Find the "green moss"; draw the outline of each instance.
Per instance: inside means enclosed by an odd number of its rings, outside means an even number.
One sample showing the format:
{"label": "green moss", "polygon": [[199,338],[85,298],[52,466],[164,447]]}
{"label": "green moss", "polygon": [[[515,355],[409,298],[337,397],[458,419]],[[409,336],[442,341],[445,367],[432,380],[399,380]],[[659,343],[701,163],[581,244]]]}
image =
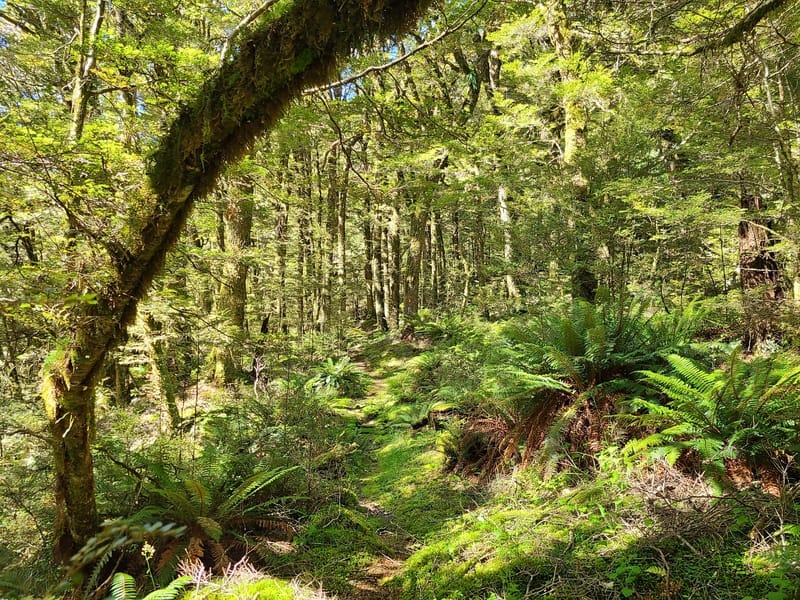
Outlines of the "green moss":
{"label": "green moss", "polygon": [[253,581],[243,581],[230,583],[220,582],[214,582],[197,590],[191,591],[185,596],[185,600],[240,600],[244,598],[254,598],[268,600],[298,600],[308,596],[304,594],[299,594],[297,589],[290,583],[276,579],[267,577]]}

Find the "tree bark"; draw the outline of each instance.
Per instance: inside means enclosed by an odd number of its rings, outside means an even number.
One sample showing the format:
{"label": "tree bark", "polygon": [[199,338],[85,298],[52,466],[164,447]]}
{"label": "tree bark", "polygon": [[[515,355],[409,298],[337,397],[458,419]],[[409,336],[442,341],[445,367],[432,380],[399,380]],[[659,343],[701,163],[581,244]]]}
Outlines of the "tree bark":
{"label": "tree bark", "polygon": [[82,136],[86,120],[89,95],[89,89],[92,79],[92,72],[96,59],[96,41],[106,13],[106,0],[98,0],[92,22],[87,28],[87,1],[82,0],[78,35],[78,42],[80,49],[78,60],[76,64],[71,94],[70,106],[71,110],[70,120],[69,137],[71,141],[78,141]]}
{"label": "tree bark", "polygon": [[387,315],[390,328],[394,330],[399,329],[401,302],[401,288],[400,284],[401,268],[400,219],[399,208],[390,205],[388,222],[386,230],[388,274],[388,308]]}
{"label": "tree bark", "polygon": [[740,257],[739,262],[740,278],[742,287],[745,328],[742,341],[745,352],[752,352],[769,339],[779,335],[778,323],[784,299],[784,292],[780,268],[771,247],[776,242],[771,233],[772,223],[763,216],[764,204],[763,199],[758,195],[742,190],[740,205],[746,212],[746,219],[740,222],[738,230]]}
{"label": "tree bark", "polygon": [[251,243],[251,235],[254,205],[254,189],[251,181],[240,185],[231,185],[225,200],[223,219],[224,249],[226,253],[217,301],[216,312],[225,325],[224,330],[227,336],[223,345],[215,348],[215,380],[220,384],[231,383],[242,371],[242,344],[244,340],[247,298],[247,263],[243,255]]}
{"label": "tree bark", "polygon": [[146,327],[145,336],[145,345],[150,366],[150,380],[153,394],[157,396],[157,400],[163,402],[170,419],[170,425],[173,430],[179,426],[181,418],[176,401],[176,393],[179,386],[176,375],[168,363],[169,348],[162,339],[163,331],[163,325],[149,313],[143,319]]}
{"label": "tree bark", "polygon": [[214,74],[170,126],[153,155],[149,175],[152,194],[147,214],[134,224],[125,245],[109,245],[109,262],[113,270],[93,302],[76,306],[68,317],[72,329],[59,349],[52,353],[43,369],[42,396],[50,422],[54,461],[55,495],[55,558],[64,563],[95,531],[97,526],[92,451],[95,384],[103,371],[104,357],[115,346],[136,314],[137,305],[162,267],[167,251],[178,237],[195,201],[213,189],[225,164],[240,157],[255,139],[274,124],[291,99],[310,87],[324,83],[334,74],[338,61],[369,39],[397,32],[407,25],[429,4],[429,0],[378,1],[366,3],[356,0],[308,0],[290,5],[279,15],[262,19],[242,41],[237,52]]}
{"label": "tree bark", "polygon": [[384,273],[385,265],[383,247],[383,226],[380,212],[378,211],[375,215],[371,223],[371,238],[373,241],[373,249],[371,261],[371,270],[373,275],[372,284],[372,293],[377,326],[383,331],[388,331],[389,327],[385,310],[385,300]]}
{"label": "tree bark", "polygon": [[506,294],[509,299],[519,298],[520,294],[512,273],[511,268],[513,257],[513,253],[511,229],[511,221],[508,206],[507,189],[501,184],[498,188],[498,193],[497,193],[500,221],[503,233],[504,243],[504,263]]}

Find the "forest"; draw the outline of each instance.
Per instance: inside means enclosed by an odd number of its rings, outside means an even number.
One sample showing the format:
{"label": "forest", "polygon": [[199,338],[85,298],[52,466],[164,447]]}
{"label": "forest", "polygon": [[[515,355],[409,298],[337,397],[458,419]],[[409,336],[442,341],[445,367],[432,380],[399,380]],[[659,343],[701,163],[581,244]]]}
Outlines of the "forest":
{"label": "forest", "polygon": [[800,62],[800,1],[778,0],[0,0],[0,599],[135,600],[273,600],[800,599]]}

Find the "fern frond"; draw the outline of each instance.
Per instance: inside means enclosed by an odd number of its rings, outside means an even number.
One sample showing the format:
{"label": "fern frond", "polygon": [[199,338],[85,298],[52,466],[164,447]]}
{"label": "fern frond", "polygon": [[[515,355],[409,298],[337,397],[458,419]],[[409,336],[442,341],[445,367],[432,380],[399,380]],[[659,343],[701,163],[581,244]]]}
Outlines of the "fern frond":
{"label": "fern frond", "polygon": [[709,397],[701,391],[689,384],[679,377],[671,375],[650,371],[641,371],[639,372],[643,377],[645,382],[653,388],[664,395],[680,407],[692,407],[696,411],[707,411],[712,406]]}
{"label": "fern frond", "polygon": [[96,588],[101,573],[112,557],[113,549],[109,547],[100,558],[96,561],[88,579],[85,588],[87,590],[92,590]]}
{"label": "fern frond", "polygon": [[173,509],[175,515],[183,521],[187,521],[193,519],[197,514],[196,508],[184,492],[160,488],[151,488],[149,491],[150,494],[163,498],[170,505],[169,508]]}
{"label": "fern frond", "polygon": [[565,317],[560,322],[561,339],[563,344],[563,347],[570,356],[581,356],[585,354],[584,338],[577,332],[574,325],[570,319]]}
{"label": "fern frond", "polygon": [[223,530],[222,526],[214,519],[207,517],[198,516],[196,519],[196,523],[200,526],[204,533],[210,538],[215,541],[219,541],[222,536]]}
{"label": "fern frond", "polygon": [[188,494],[188,501],[194,509],[192,514],[199,516],[208,514],[212,502],[210,490],[200,481],[193,479],[184,480],[184,486]]}
{"label": "fern frond", "polygon": [[172,581],[166,587],[153,591],[146,596],[141,600],[176,600],[183,591],[186,586],[191,580],[191,576],[187,575],[184,575]]}
{"label": "fern frond", "polygon": [[668,362],[678,376],[705,397],[709,397],[714,393],[721,388],[724,382],[719,376],[717,372],[713,372],[709,373],[690,359],[676,354],[672,354],[667,357]]}
{"label": "fern frond", "polygon": [[230,496],[218,507],[217,511],[218,517],[226,516],[236,507],[272,483],[294,471],[300,468],[298,465],[291,467],[279,467],[258,472],[246,480],[232,492]]}
{"label": "fern frond", "polygon": [[588,382],[583,371],[578,363],[579,359],[574,355],[566,353],[554,347],[549,347],[542,358],[558,373],[562,373],[568,379],[574,383],[577,388],[584,390]]}
{"label": "fern frond", "polygon": [[134,578],[129,574],[122,572],[118,572],[114,574],[111,585],[111,594],[107,600],[136,600],[136,588]]}

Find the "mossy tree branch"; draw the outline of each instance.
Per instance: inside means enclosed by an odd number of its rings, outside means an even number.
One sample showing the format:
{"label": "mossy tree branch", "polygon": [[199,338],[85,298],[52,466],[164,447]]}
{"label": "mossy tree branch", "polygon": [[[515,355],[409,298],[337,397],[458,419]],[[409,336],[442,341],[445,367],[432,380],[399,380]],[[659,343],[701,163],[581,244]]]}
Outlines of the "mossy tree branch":
{"label": "mossy tree branch", "polygon": [[278,119],[290,101],[308,88],[324,84],[334,76],[337,62],[365,43],[397,32],[411,25],[431,0],[298,0],[276,14],[264,15],[249,35],[243,36],[219,70],[211,76],[192,102],[185,107],[169,128],[151,158],[149,172],[152,200],[149,215],[126,243],[127,248],[112,258],[117,274],[97,296],[97,302],[74,309],[70,339],[44,369],[42,393],[51,421],[51,436],[55,461],[57,520],[55,536],[56,558],[64,562],[93,534],[97,521],[91,461],[93,390],[107,352],[117,344],[135,315],[137,306],[163,264],[166,253],[178,237],[195,201],[212,190],[226,164],[239,158],[259,135],[267,131]]}

